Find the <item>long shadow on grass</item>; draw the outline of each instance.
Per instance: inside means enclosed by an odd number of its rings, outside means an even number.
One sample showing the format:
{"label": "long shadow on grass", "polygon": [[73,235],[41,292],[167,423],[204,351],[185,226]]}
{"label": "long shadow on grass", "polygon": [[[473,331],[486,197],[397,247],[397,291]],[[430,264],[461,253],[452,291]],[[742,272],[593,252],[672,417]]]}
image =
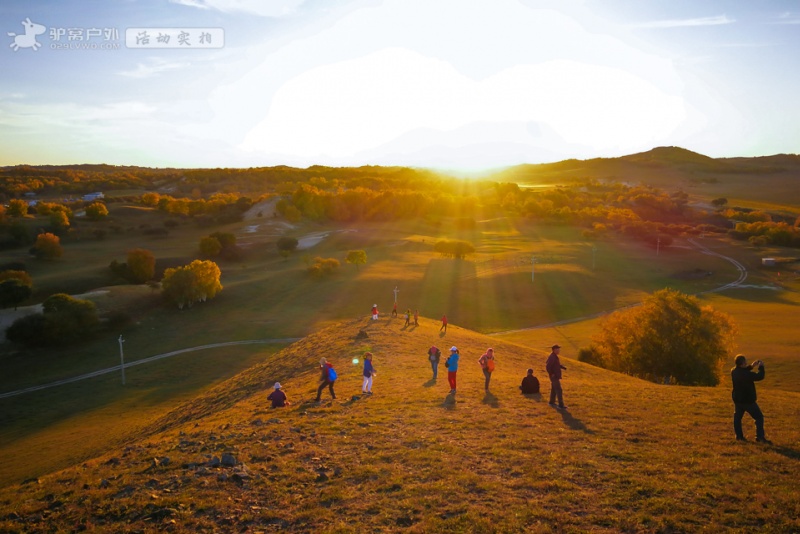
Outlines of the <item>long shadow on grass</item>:
{"label": "long shadow on grass", "polygon": [[540,402],[542,401],[542,397],[541,393],[537,393],[533,394],[523,394],[523,397],[530,399],[537,400],[535,401]]}
{"label": "long shadow on grass", "polygon": [[483,403],[488,405],[493,408],[497,408],[499,405],[497,397],[492,394],[491,392],[487,391],[486,391],[485,395],[482,401]]}
{"label": "long shadow on grass", "polygon": [[776,452],[790,459],[796,460],[800,460],[800,451],[792,448],[780,446],[773,446],[772,449]]}
{"label": "long shadow on grass", "polygon": [[454,410],[456,407],[456,402],[455,393],[449,393],[445,398],[442,404],[442,407],[449,410]]}
{"label": "long shadow on grass", "polygon": [[423,386],[427,388],[432,387],[436,385],[437,381],[435,378],[431,378],[431,379],[424,383]]}
{"label": "long shadow on grass", "polygon": [[594,431],[588,429],[584,423],[578,419],[574,418],[571,413],[564,409],[560,410],[562,418],[564,422],[570,429],[575,430],[579,430],[584,432],[588,434],[594,434]]}

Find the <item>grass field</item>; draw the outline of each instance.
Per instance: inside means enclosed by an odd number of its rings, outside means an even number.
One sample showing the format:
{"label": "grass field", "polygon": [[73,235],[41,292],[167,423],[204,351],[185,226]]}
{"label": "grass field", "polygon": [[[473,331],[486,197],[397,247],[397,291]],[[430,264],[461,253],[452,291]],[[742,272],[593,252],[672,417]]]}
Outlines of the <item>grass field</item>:
{"label": "grass field", "polygon": [[[727,390],[660,386],[565,359],[565,398],[570,411],[556,411],[545,403],[549,385],[543,384],[544,397],[525,398],[516,390],[525,368],[532,366],[541,378],[546,352],[490,338],[456,327],[440,337],[438,321],[423,319],[418,328],[403,328],[402,321],[385,318],[375,323],[363,317],[319,331],[172,412],[148,427],[149,437],[75,467],[0,492],[0,530],[37,532],[79,529],[128,532],[153,530],[346,532],[361,531],[458,532],[792,532],[800,530],[796,470],[798,458],[797,393],[772,391],[762,396],[771,446],[734,442],[730,425],[731,406]],[[432,342],[444,347],[457,344],[462,352],[457,395],[448,397],[445,378],[432,382],[424,351]],[[337,400],[313,404],[318,358],[326,355],[338,368]],[[371,349],[378,372],[372,397],[360,397],[360,369],[349,360]],[[476,359],[489,344],[495,348],[498,363],[487,395]],[[294,404],[283,410],[268,410],[265,385],[280,380]],[[210,461],[231,453],[238,465],[213,467]],[[361,328],[369,338],[354,339]]]}
{"label": "grass field", "polygon": [[[668,286],[689,293],[708,291],[736,279],[737,269],[721,258],[699,253],[682,240],[661,251],[628,241],[585,242],[577,229],[502,217],[478,221],[475,230],[463,232],[445,225],[372,223],[346,228],[305,224],[292,233],[330,232],[318,245],[284,260],[277,255],[270,232],[250,236],[241,262],[221,262],[223,290],[215,300],[185,311],[168,308],[149,287],[112,286],[107,264],[136,246],[153,250],[162,265],[186,263],[195,257],[198,238],[215,230],[181,224],[166,238],[144,238],[136,230],[102,240],[68,243],[63,260],[39,263],[26,258],[41,298],[54,291],[108,290],[91,298],[102,308],[129,312],[134,322],[74,348],[22,352],[5,345],[1,357],[0,393],[118,364],[118,335],[124,335],[127,362],[210,342],[312,336],[277,355],[265,345],[193,353],[130,369],[125,389],[115,375],[0,401],[0,452],[16,459],[0,467],[0,521],[0,530],[70,530],[79,525],[109,531],[178,527],[201,530],[266,530],[289,526],[302,531],[350,531],[363,524],[377,530],[457,531],[673,531],[759,529],[790,533],[796,527],[797,494],[786,479],[798,459],[796,430],[800,373],[792,325],[798,318],[798,284],[793,275],[760,268],[761,255],[786,256],[786,252],[705,238],[703,244],[748,266],[748,287],[700,297],[737,320],[740,351],[767,362],[767,378],[759,387],[774,448],[749,450],[730,444],[728,384],[715,388],[664,388],[573,362],[565,387],[571,416],[552,412],[541,402],[516,396],[515,386],[531,363],[540,375],[545,348],[558,341],[570,357],[589,342],[601,319],[576,320],[639,302],[652,291]],[[378,351],[376,397],[353,402],[358,384],[330,406],[309,406],[317,358],[326,354],[342,365],[368,348]],[[468,394],[446,403],[442,385],[428,383],[421,354],[430,342],[469,346],[463,380]],[[239,487],[184,466],[230,449],[243,459],[253,475]],[[304,256],[343,257],[349,249],[365,249],[369,262],[359,269],[346,264],[330,279],[313,280],[305,272]],[[479,372],[469,364],[491,343],[507,358],[495,375],[496,397],[482,396]],[[272,423],[260,391],[276,380],[287,383],[290,396],[301,401]],[[466,262],[435,256],[433,244],[441,237],[471,240],[478,252]],[[399,288],[399,309],[419,309],[425,320],[419,329],[402,329],[402,320],[388,320],[395,285]],[[152,211],[127,209],[120,224],[127,228],[161,224]],[[385,317],[375,325],[360,320],[376,302]],[[438,319],[445,312],[454,326],[444,339],[438,338]],[[37,476],[41,483],[22,485],[23,498],[13,498],[14,482]],[[367,326],[368,344],[352,342],[358,326]],[[123,461],[90,460],[110,449]],[[171,457],[169,466],[148,467],[160,454]],[[357,381],[358,370],[350,367],[341,384]],[[3,263],[25,256],[12,251],[1,253]],[[232,496],[231,512],[221,510],[218,501]],[[243,236],[243,223],[220,228]],[[216,383],[254,366],[251,370],[214,389]],[[744,509],[745,497],[756,499],[759,509]],[[761,473],[751,472],[761,459],[769,467]],[[78,463],[89,466],[48,475]],[[330,480],[316,482],[321,467]],[[102,478],[114,482],[107,488],[97,488]],[[563,321],[560,326],[526,329]]]}

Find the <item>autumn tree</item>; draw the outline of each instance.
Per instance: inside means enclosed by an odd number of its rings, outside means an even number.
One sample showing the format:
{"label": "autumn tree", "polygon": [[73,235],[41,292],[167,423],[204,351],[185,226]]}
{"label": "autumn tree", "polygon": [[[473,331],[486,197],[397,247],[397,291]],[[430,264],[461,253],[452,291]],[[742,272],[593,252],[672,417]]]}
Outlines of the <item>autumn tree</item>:
{"label": "autumn tree", "polygon": [[194,260],[191,264],[176,268],[166,269],[162,283],[162,294],[166,300],[176,305],[181,309],[192,306],[197,302],[203,302],[215,296],[222,288],[220,281],[221,272],[217,264],[211,261]]}
{"label": "autumn tree", "polygon": [[61,232],[69,228],[70,226],[70,221],[67,212],[60,210],[52,211],[49,216],[50,225],[54,231]]}
{"label": "autumn tree", "polygon": [[728,360],[733,351],[733,339],[736,329],[733,319],[728,315],[701,304],[696,298],[671,289],[664,289],[655,293],[645,300],[641,306],[614,313],[601,326],[601,331],[592,338],[591,346],[582,352],[582,359],[609,369],[652,380],[659,381],[664,377],[671,377],[680,384],[713,386],[719,384],[721,363]]}
{"label": "autumn tree", "polygon": [[367,253],[363,250],[350,250],[347,254],[345,261],[350,264],[355,264],[359,271],[359,265],[367,263]]}
{"label": "autumn tree", "polygon": [[52,259],[61,257],[63,250],[61,246],[59,237],[51,233],[38,234],[35,244],[30,251],[38,258],[45,259]]}
{"label": "autumn tree", "polygon": [[316,257],[311,265],[308,266],[308,273],[315,277],[321,277],[335,273],[340,268],[340,262],[334,258],[328,258]]}
{"label": "autumn tree", "polygon": [[154,254],[148,250],[138,248],[128,251],[127,259],[127,263],[130,275],[130,279],[133,283],[140,284],[152,279],[155,274],[155,266],[156,260]]}
{"label": "autumn tree", "polygon": [[94,202],[85,208],[86,217],[91,220],[96,221],[102,220],[108,216],[109,212],[105,204],[100,202]]}
{"label": "autumn tree", "polygon": [[0,282],[11,279],[17,279],[27,285],[31,286],[33,285],[33,281],[30,275],[24,270],[19,270],[10,269],[0,272]]}
{"label": "autumn tree", "polygon": [[11,199],[8,204],[8,207],[6,213],[11,217],[17,218],[26,216],[28,212],[28,203],[21,199]]}

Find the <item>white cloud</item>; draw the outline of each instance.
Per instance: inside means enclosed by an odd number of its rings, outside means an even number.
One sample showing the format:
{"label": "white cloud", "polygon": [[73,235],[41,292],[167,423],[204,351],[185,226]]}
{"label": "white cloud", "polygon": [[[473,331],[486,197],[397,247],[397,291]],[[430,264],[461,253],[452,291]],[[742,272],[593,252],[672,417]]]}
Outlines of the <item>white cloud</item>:
{"label": "white cloud", "polygon": [[731,24],[737,22],[726,15],[720,15],[718,16],[705,17],[686,19],[673,19],[647,22],[634,25],[637,28],[665,28],[688,27],[697,27],[723,25]]}
{"label": "white cloud", "polygon": [[136,68],[132,70],[122,71],[117,72],[119,75],[127,77],[140,79],[153,77],[161,73],[168,71],[186,68],[191,64],[184,62],[169,62],[160,58],[151,58],[149,64],[142,63],[138,63]]}
{"label": "white cloud", "polygon": [[218,10],[224,12],[243,12],[268,17],[281,17],[293,14],[305,0],[169,0],[174,3],[206,10],[211,9]]}

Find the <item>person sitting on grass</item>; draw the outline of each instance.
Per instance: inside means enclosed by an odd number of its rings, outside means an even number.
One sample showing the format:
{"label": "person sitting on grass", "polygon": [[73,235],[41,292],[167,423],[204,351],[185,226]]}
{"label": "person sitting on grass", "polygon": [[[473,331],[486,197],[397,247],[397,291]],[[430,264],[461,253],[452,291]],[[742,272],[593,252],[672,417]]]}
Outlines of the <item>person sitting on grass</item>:
{"label": "person sitting on grass", "polygon": [[274,385],[274,391],[268,395],[267,399],[272,402],[271,408],[278,408],[287,406],[291,404],[287,399],[285,392],[283,391],[280,383],[276,382]]}
{"label": "person sitting on grass", "polygon": [[521,393],[526,395],[533,394],[538,394],[540,391],[540,386],[538,378],[534,376],[534,371],[530,367],[527,371],[527,376],[524,377],[520,386]]}

